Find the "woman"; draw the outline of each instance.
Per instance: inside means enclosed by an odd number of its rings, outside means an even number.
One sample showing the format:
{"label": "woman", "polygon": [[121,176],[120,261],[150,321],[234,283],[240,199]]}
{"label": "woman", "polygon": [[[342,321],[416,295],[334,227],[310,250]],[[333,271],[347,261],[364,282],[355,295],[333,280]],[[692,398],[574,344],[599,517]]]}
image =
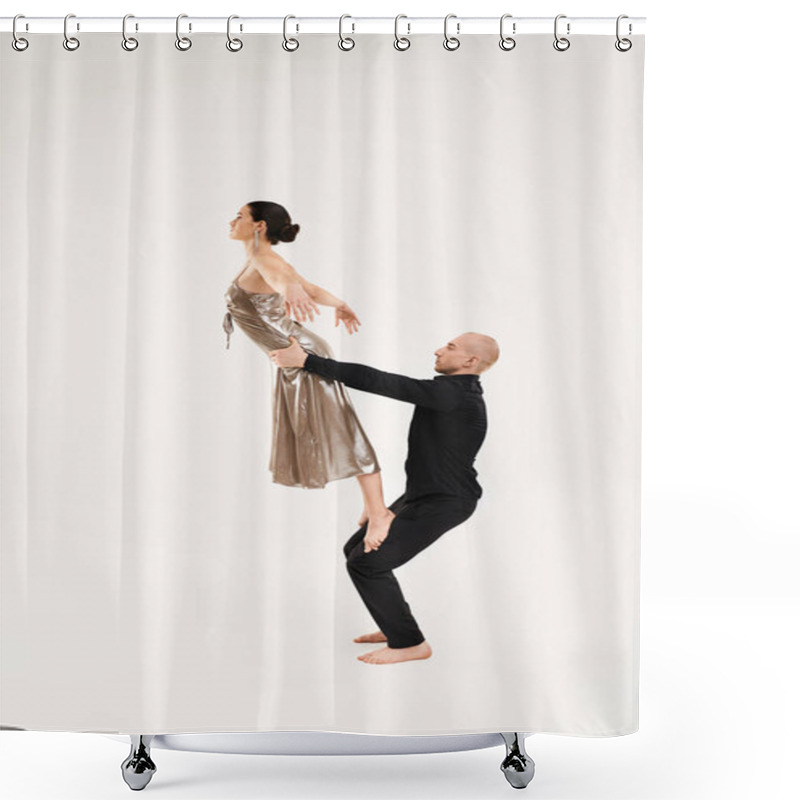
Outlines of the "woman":
{"label": "woman", "polygon": [[[395,514],[385,506],[379,465],[375,453],[354,411],[345,386],[337,381],[329,381],[302,369],[285,368],[277,371],[272,418],[273,428],[270,468],[275,483],[308,488],[323,488],[327,482],[357,475],[364,499],[364,511],[357,525],[368,523],[368,535],[382,538]],[[334,356],[325,340],[292,318],[291,314],[304,322],[320,312],[317,304],[335,307],[336,327],[341,320],[351,335],[361,323],[346,303],[302,277],[271,246],[281,241],[292,242],[300,227],[292,223],[284,206],[269,201],[255,201],[242,206],[231,224],[230,238],[243,241],[248,260],[225,294],[228,309],[223,322],[229,345],[234,322],[265,352],[290,346],[289,336],[294,336],[305,350],[330,359]]]}

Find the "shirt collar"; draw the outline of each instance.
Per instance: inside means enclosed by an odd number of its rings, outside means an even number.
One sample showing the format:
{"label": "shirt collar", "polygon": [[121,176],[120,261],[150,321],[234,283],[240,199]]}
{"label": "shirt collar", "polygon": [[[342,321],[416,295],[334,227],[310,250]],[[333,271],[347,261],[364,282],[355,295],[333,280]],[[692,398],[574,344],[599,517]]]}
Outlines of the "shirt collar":
{"label": "shirt collar", "polygon": [[463,373],[461,374],[441,374],[434,376],[434,380],[452,380],[454,379],[465,386],[468,390],[480,393],[483,392],[479,376],[478,374]]}

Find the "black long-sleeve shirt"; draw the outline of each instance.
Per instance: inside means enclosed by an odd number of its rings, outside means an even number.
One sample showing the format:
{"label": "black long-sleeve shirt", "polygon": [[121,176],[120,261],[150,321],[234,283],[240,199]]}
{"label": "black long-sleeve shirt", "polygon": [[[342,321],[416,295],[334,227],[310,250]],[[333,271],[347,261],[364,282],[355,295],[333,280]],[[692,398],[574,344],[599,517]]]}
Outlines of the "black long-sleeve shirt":
{"label": "black long-sleeve shirt", "polygon": [[325,378],[339,381],[350,387],[416,404],[408,434],[408,455],[405,463],[406,479],[406,502],[433,494],[443,494],[477,500],[483,494],[472,463],[486,435],[487,419],[482,387],[477,374],[438,375],[432,379],[418,379],[378,370],[362,364],[336,361],[308,352],[304,368]]}

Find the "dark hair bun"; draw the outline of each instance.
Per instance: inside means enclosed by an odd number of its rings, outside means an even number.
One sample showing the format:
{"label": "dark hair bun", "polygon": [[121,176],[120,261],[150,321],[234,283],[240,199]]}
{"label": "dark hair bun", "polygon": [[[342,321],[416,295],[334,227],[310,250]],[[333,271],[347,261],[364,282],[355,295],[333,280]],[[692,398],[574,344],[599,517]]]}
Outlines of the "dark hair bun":
{"label": "dark hair bun", "polygon": [[254,222],[266,221],[267,237],[270,243],[274,245],[281,241],[288,242],[294,241],[300,228],[299,224],[291,224],[289,212],[280,204],[270,201],[251,201],[248,205]]}
{"label": "dark hair bun", "polygon": [[280,240],[286,242],[291,242],[295,239],[300,228],[298,224],[287,223],[281,230],[280,235]]}

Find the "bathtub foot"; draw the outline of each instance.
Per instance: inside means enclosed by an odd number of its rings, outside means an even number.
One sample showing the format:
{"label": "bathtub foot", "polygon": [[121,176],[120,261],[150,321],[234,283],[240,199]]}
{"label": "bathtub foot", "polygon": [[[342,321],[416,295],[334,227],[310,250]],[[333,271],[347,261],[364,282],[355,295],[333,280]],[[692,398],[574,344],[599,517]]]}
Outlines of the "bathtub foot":
{"label": "bathtub foot", "polygon": [[525,750],[524,741],[524,735],[520,733],[501,733],[506,746],[506,756],[500,767],[510,785],[515,788],[522,789],[526,787],[534,777],[535,764]]}
{"label": "bathtub foot", "polygon": [[150,756],[150,744],[154,735],[138,735],[130,734],[131,750],[127,758],[121,764],[123,778],[132,790],[141,790],[147,786],[157,768]]}

